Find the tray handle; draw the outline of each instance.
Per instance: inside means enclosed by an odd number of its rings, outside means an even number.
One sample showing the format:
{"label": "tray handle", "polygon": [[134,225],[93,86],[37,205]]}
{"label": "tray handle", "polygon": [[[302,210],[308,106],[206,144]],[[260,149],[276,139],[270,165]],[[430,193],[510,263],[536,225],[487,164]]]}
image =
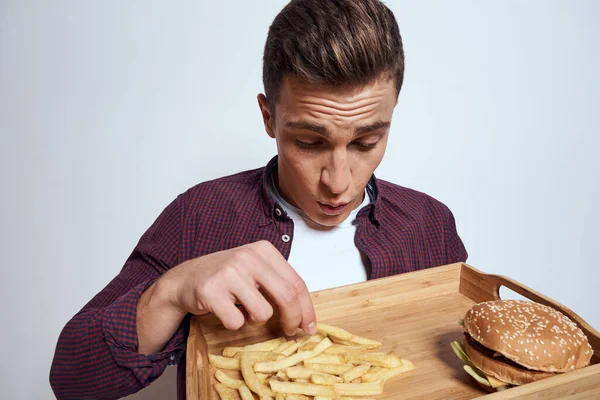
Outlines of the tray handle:
{"label": "tray handle", "polygon": [[487,274],[480,271],[467,264],[463,264],[463,268],[461,272],[461,292],[467,291],[472,292],[475,301],[497,300],[501,299],[500,294],[500,288],[503,286],[535,302],[543,304],[553,308],[561,312],[577,323],[584,332],[593,348],[596,353],[600,352],[600,333],[592,327],[582,318],[572,310],[560,303],[512,279],[505,276],[493,274]]}

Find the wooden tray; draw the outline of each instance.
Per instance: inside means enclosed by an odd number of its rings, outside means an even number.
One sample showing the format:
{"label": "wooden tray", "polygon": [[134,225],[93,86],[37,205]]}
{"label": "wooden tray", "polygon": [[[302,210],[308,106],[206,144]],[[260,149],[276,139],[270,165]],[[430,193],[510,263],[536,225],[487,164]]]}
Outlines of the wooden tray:
{"label": "wooden tray", "polygon": [[[487,400],[506,399],[579,399],[600,398],[600,334],[571,310],[539,293],[503,276],[483,274],[465,263],[458,263],[311,293],[319,321],[341,327],[355,334],[378,340],[383,343],[381,351],[395,351],[400,357],[410,359],[417,369],[391,379],[385,383],[385,391],[377,399],[470,399],[483,397]],[[587,336],[595,352],[591,365],[585,368],[500,392],[489,394],[481,389],[462,369],[463,364],[452,351],[450,342],[462,339],[462,329],[457,322],[472,305],[478,302],[499,299],[502,285],[532,300],[558,309],[577,323]],[[240,346],[282,336],[275,317],[263,327],[244,326],[240,331],[227,331],[213,315],[192,317],[187,345],[187,367],[186,386],[188,399],[219,399],[213,388],[215,370],[208,362],[207,353],[220,354],[225,346]]]}

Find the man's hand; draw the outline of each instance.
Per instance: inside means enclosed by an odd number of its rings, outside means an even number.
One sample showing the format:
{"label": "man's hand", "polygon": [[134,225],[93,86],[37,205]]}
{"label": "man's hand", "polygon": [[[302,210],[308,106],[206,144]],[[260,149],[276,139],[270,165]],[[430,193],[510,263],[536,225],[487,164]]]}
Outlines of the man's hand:
{"label": "man's hand", "polygon": [[245,323],[245,316],[235,304],[241,304],[248,314],[249,322],[254,325],[263,324],[273,315],[273,305],[279,309],[283,331],[292,336],[299,327],[308,334],[316,333],[316,315],[305,283],[274,246],[269,241],[260,241],[236,248],[211,254],[187,261],[168,271],[151,287],[145,292],[138,306],[138,326],[139,352],[147,354],[159,351],[173,334],[187,313],[201,315],[212,311],[227,329],[237,330]]}

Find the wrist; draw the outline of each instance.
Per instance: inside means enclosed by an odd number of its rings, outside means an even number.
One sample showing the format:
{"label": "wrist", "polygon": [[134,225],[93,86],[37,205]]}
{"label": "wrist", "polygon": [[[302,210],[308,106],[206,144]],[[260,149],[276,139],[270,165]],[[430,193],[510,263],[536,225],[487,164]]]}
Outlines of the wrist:
{"label": "wrist", "polygon": [[179,274],[172,274],[175,276],[171,276],[168,272],[155,282],[152,295],[150,302],[153,302],[156,307],[163,309],[169,309],[179,314],[183,318],[187,313],[187,312],[182,305],[179,299],[180,287],[180,283],[178,277]]}

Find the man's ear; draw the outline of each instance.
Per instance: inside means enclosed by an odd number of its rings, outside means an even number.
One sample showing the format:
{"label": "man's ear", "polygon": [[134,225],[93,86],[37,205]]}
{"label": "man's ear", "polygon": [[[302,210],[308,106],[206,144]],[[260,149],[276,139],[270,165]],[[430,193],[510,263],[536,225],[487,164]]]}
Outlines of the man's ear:
{"label": "man's ear", "polygon": [[266,96],[263,94],[259,94],[257,97],[258,102],[266,132],[271,138],[275,138],[274,126],[275,124],[274,117],[270,109]]}

